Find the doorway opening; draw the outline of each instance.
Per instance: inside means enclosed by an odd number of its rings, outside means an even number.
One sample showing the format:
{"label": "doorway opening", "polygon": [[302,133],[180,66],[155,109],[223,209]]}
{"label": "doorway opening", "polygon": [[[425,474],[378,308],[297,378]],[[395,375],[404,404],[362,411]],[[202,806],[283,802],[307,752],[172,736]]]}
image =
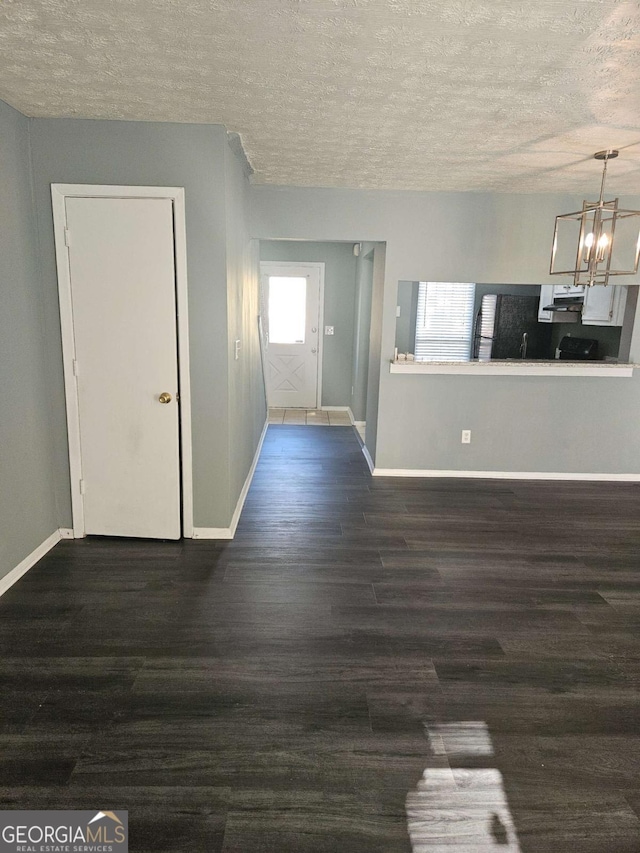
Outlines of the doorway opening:
{"label": "doorway opening", "polygon": [[369,375],[371,313],[373,297],[373,259],[376,243],[282,240],[262,240],[260,244],[264,363],[271,423],[342,425],[354,425],[360,435],[364,436]]}

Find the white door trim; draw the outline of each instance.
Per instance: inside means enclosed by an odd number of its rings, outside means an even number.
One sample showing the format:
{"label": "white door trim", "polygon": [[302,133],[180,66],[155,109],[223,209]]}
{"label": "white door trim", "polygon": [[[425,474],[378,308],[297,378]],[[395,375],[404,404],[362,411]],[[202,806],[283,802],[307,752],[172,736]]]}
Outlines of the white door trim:
{"label": "white door trim", "polygon": [[[276,271],[288,268],[293,269],[307,268],[317,270],[319,275],[319,293],[318,360],[317,374],[316,409],[321,409],[322,391],[323,347],[324,331],[324,296],[325,274],[325,262],[260,261],[260,267],[261,289],[264,285],[263,275],[276,274]],[[267,311],[266,300],[262,300]]]}
{"label": "white door trim", "polygon": [[61,324],[70,470],[73,523],[73,534],[75,538],[85,537],[83,497],[81,491],[82,469],[78,401],[74,370],[75,352],[72,297],[69,258],[65,239],[66,217],[65,199],[69,197],[98,198],[146,198],[169,199],[173,204],[178,348],[179,361],[182,507],[182,535],[186,538],[193,537],[193,492],[190,376],[186,251],[185,206],[185,193],[183,188],[171,187],[152,187],[52,184],[51,188]]}

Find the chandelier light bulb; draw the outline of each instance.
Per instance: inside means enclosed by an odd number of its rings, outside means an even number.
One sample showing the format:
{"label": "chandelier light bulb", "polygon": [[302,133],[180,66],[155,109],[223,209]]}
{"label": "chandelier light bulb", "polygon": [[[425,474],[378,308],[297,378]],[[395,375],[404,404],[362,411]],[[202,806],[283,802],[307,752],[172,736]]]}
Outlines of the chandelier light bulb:
{"label": "chandelier light bulb", "polygon": [[597,262],[602,262],[605,258],[609,243],[608,235],[604,233],[600,237],[597,244],[597,253],[596,258]]}
{"label": "chandelier light bulb", "polygon": [[584,245],[585,249],[584,254],[584,263],[588,264],[590,259],[592,247],[595,239],[593,232],[589,232],[586,236],[584,240]]}

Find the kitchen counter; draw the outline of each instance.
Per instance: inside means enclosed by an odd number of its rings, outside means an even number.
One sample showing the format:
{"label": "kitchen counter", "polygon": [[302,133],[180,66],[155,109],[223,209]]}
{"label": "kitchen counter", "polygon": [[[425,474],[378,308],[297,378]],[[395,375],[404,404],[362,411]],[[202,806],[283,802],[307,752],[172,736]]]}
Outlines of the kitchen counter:
{"label": "kitchen counter", "polygon": [[605,361],[587,361],[573,362],[560,360],[542,361],[528,361],[515,359],[502,361],[497,360],[460,362],[395,361],[390,363],[390,374],[405,374],[507,376],[554,376],[558,377],[581,376],[604,378],[632,377],[634,368],[640,367],[636,364]]}

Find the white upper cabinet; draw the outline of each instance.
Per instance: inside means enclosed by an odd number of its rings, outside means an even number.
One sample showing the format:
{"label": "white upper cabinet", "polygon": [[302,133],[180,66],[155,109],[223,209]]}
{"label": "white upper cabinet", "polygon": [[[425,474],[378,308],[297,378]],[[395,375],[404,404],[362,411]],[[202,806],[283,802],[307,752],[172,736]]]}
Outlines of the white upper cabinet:
{"label": "white upper cabinet", "polygon": [[565,285],[541,285],[538,318],[539,322],[556,323],[566,323],[577,322],[580,316],[580,312],[559,312],[543,311],[544,306],[551,304],[555,298],[584,297],[584,303],[581,316],[582,325],[605,326],[622,326],[626,304],[627,288],[621,285],[595,285],[591,287],[567,284]]}
{"label": "white upper cabinet", "polygon": [[595,285],[586,289],[582,320],[583,325],[612,326],[622,326],[626,304],[627,290],[626,286],[620,285]]}
{"label": "white upper cabinet", "polygon": [[553,298],[564,297],[569,297],[584,296],[586,288],[586,285],[564,284],[550,286],[553,288]]}

